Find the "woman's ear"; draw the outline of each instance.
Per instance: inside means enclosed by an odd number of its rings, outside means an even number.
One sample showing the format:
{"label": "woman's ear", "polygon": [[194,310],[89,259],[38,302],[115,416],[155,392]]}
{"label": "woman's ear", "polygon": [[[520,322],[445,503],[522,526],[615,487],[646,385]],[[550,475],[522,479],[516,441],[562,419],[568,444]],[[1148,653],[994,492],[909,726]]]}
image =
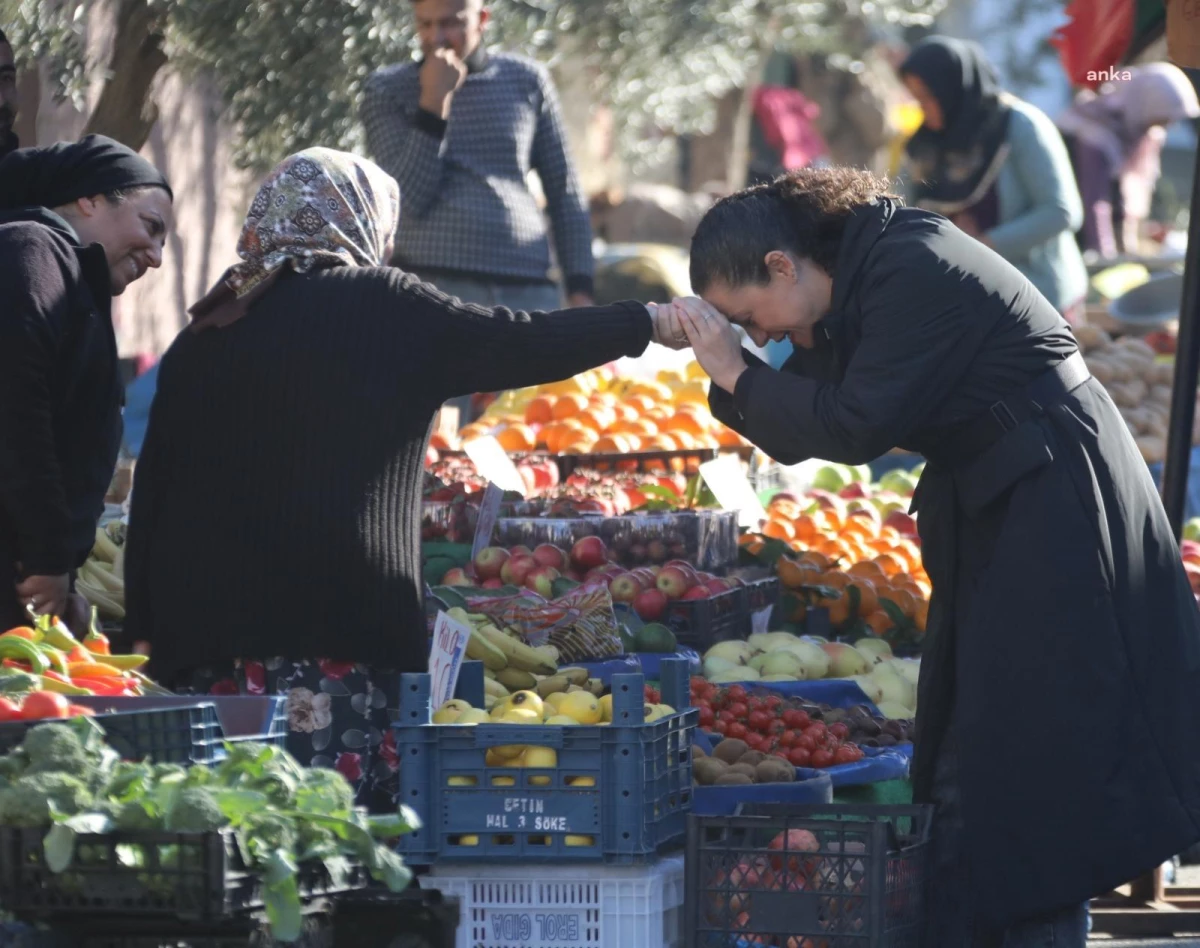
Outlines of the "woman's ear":
{"label": "woman's ear", "polygon": [[794,281],[797,275],[795,263],[787,252],[774,250],[767,253],[764,259],[771,278],[778,277]]}

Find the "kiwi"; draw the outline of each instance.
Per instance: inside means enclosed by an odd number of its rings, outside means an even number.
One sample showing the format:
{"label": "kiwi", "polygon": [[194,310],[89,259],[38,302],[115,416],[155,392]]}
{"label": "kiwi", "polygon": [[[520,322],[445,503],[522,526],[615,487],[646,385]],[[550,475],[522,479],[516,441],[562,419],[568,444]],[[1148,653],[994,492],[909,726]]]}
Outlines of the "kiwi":
{"label": "kiwi", "polygon": [[714,781],[714,785],[753,785],[755,780],[743,773],[737,772],[727,772],[719,777]]}
{"label": "kiwi", "polygon": [[705,757],[693,761],[693,773],[695,782],[703,786],[711,785],[728,770],[728,765],[722,761],[714,758]]}
{"label": "kiwi", "polygon": [[740,764],[747,764],[753,767],[757,765],[768,756],[762,752],[757,750],[749,750],[736,762]]}
{"label": "kiwi", "polygon": [[767,758],[758,763],[755,769],[755,778],[758,783],[776,783],[793,782],[795,778],[795,768],[777,758]]}
{"label": "kiwi", "polygon": [[838,709],[833,709],[826,714],[824,719],[826,724],[831,724],[840,723],[846,721],[848,717],[848,712]]}
{"label": "kiwi", "polygon": [[726,738],[719,743],[714,750],[712,756],[728,764],[736,763],[750,748],[745,742],[739,739]]}
{"label": "kiwi", "polygon": [[732,773],[742,773],[749,777],[753,780],[756,775],[756,770],[753,765],[746,763],[738,763],[731,766],[727,772]]}
{"label": "kiwi", "polygon": [[698,745],[692,745],[692,756],[693,760],[709,756],[705,749]]}
{"label": "kiwi", "polygon": [[897,740],[903,739],[905,733],[904,725],[901,722],[893,720],[887,720],[882,726],[883,733],[888,735]]}
{"label": "kiwi", "polygon": [[858,733],[868,737],[876,737],[881,733],[882,729],[879,722],[870,718],[863,720],[857,720],[855,723],[855,729]]}
{"label": "kiwi", "polygon": [[879,747],[892,747],[899,743],[897,739],[892,735],[884,732],[877,740]]}

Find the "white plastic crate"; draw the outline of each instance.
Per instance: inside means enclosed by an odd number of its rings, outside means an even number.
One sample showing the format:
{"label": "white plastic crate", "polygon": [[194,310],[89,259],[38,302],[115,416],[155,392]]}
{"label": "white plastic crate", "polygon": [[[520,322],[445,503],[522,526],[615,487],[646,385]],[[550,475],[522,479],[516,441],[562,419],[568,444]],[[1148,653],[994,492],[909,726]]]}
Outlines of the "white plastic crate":
{"label": "white plastic crate", "polygon": [[419,878],[423,887],[441,890],[444,895],[460,899],[461,918],[455,948],[682,948],[682,918],[684,899],[684,857],[680,855],[647,865],[626,867],[581,864],[504,866],[489,864],[435,866],[430,875]]}

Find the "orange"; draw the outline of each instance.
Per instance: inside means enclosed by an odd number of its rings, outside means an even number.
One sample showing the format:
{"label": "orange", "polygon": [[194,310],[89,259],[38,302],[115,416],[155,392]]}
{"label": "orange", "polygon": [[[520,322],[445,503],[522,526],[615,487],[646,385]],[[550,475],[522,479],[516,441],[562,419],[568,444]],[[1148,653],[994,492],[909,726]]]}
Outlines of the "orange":
{"label": "orange", "polygon": [[552,414],[555,420],[562,420],[581,414],[588,406],[588,401],[584,396],[576,394],[567,394],[560,397],[553,406]]}
{"label": "orange", "polygon": [[524,418],[526,424],[547,424],[554,419],[553,410],[556,399],[551,396],[543,395],[534,398],[526,407]]}
{"label": "orange", "polygon": [[778,519],[768,519],[763,529],[763,533],[765,536],[786,541],[795,539],[795,534],[792,525],[786,521]]}
{"label": "orange", "polygon": [[732,429],[722,425],[716,432],[716,438],[719,446],[726,448],[735,448],[744,446],[748,443],[739,433]]}
{"label": "orange", "polygon": [[695,437],[707,434],[708,427],[693,413],[681,410],[663,424],[664,429],[673,434],[678,432],[689,434]]}
{"label": "orange", "polygon": [[880,609],[865,616],[864,621],[877,636],[882,636],[894,627],[894,623],[885,611]]}
{"label": "orange", "polygon": [[893,587],[890,591],[884,598],[890,599],[904,614],[907,617],[912,618],[916,611],[916,601],[910,592],[902,588]]}
{"label": "orange", "polygon": [[589,402],[594,405],[610,409],[614,409],[618,402],[616,396],[608,392],[599,392],[592,395]]}
{"label": "orange", "polygon": [[633,452],[637,446],[633,436],[617,434],[615,435],[606,435],[598,439],[594,444],[593,451],[598,454],[624,454]]}
{"label": "orange", "polygon": [[574,454],[592,453],[597,442],[595,436],[586,431],[570,432],[560,441],[557,453]]}
{"label": "orange", "polygon": [[659,426],[652,420],[642,417],[632,423],[636,429],[634,433],[644,437],[652,437],[659,434]]}
{"label": "orange", "polygon": [[851,619],[851,599],[845,590],[840,590],[841,594],[836,598],[818,600],[818,605],[823,606],[828,609],[831,624],[835,627],[840,627]]}
{"label": "orange", "polygon": [[903,571],[906,567],[899,559],[890,553],[881,553],[873,559],[888,576],[892,576]]}
{"label": "orange", "polygon": [[851,579],[842,571],[835,569],[831,569],[820,574],[817,580],[818,585],[830,586],[834,588],[843,589],[851,584]]}
{"label": "orange", "polygon": [[578,414],[576,418],[586,428],[597,433],[604,431],[612,422],[614,415],[612,411],[600,406],[591,406]]}
{"label": "orange", "polygon": [[613,407],[618,419],[619,420],[634,422],[639,416],[638,410],[627,403],[620,403]]}
{"label": "orange", "polygon": [[776,566],[776,572],[781,584],[785,587],[791,589],[796,589],[804,585],[813,583],[817,571],[809,564],[805,564],[786,556],[778,560]]}
{"label": "orange", "polygon": [[745,547],[750,545],[756,541],[761,541],[761,535],[754,533],[748,532],[740,535],[737,542],[739,547]]}
{"label": "orange", "polygon": [[799,557],[799,562],[803,563],[807,562],[812,564],[817,568],[822,571],[828,570],[831,565],[831,559],[820,552],[813,550],[809,550]]}
{"label": "orange", "polygon": [[914,614],[912,617],[917,628],[922,632],[926,631],[928,616],[929,606],[928,602],[922,600],[917,602]]}
{"label": "orange", "polygon": [[855,563],[847,569],[847,573],[852,577],[863,578],[873,581],[877,580],[881,582],[885,580],[886,575],[880,565],[870,560],[864,560]]}
{"label": "orange", "polygon": [[665,431],[676,441],[679,450],[695,450],[698,446],[696,438],[688,432],[676,429],[671,429],[666,426]]}
{"label": "orange", "polygon": [[531,451],[537,445],[537,437],[532,429],[525,425],[515,425],[506,428],[497,435],[497,440],[506,452],[517,453]]}
{"label": "orange", "polygon": [[624,399],[624,404],[629,406],[635,411],[641,414],[655,410],[657,406],[655,400],[644,394],[631,394]]}
{"label": "orange", "polygon": [[[793,524],[794,531],[796,538],[807,543],[815,542],[818,534],[816,522],[810,514],[801,514],[794,519]],[[786,511],[780,510],[781,514]]]}
{"label": "orange", "polygon": [[660,451],[673,451],[677,450],[679,446],[672,436],[665,434],[658,434],[647,441],[646,446],[647,450]]}

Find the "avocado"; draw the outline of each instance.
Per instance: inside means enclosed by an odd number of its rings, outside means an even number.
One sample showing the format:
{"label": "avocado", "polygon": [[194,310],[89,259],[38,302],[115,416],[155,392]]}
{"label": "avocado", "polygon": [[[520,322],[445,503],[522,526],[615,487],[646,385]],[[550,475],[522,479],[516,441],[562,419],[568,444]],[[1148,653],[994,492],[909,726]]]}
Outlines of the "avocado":
{"label": "avocado", "polygon": [[580,583],[569,578],[565,577],[559,577],[552,582],[552,598],[556,599],[579,587]]}
{"label": "avocado", "polygon": [[660,623],[648,623],[636,634],[636,651],[651,653],[674,653],[677,649],[677,639],[670,629]]}
{"label": "avocado", "polygon": [[628,655],[633,654],[637,651],[637,639],[635,634],[624,624],[619,624],[618,628],[624,654]]}
{"label": "avocado", "polygon": [[449,557],[441,556],[435,556],[427,559],[422,569],[424,581],[432,586],[439,584],[444,576],[458,564]]}

